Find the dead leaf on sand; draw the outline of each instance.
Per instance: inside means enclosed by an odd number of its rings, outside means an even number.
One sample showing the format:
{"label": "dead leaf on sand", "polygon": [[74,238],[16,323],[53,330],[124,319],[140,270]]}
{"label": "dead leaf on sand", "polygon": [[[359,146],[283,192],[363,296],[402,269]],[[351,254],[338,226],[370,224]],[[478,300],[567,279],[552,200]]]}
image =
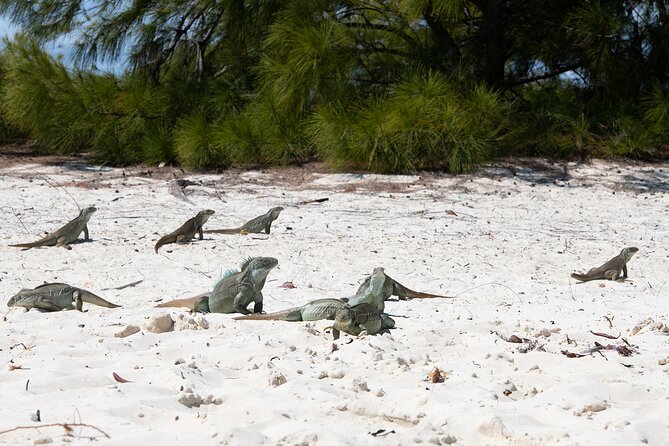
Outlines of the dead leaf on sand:
{"label": "dead leaf on sand", "polygon": [[112,375],[115,380],[116,381],[120,383],[128,383],[133,382],[128,380],[127,380],[119,376],[117,373],[113,372]]}
{"label": "dead leaf on sand", "polygon": [[430,382],[435,383],[440,383],[444,382],[447,377],[446,372],[441,369],[437,367],[436,366],[433,370],[428,373],[427,378]]}

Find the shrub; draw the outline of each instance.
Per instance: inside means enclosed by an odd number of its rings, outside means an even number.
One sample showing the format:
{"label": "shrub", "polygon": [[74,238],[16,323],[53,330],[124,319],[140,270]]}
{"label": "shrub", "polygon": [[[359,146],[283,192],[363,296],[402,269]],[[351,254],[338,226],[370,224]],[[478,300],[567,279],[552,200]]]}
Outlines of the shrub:
{"label": "shrub", "polygon": [[452,173],[467,172],[490,155],[493,143],[498,139],[505,114],[504,106],[498,94],[482,86],[457,88],[455,81],[434,73],[416,75],[398,85],[397,89],[386,97],[369,99],[360,108],[351,110],[338,105],[324,106],[316,112],[310,126],[310,134],[319,154],[335,166],[347,165],[382,172],[404,172],[418,169],[446,167]]}

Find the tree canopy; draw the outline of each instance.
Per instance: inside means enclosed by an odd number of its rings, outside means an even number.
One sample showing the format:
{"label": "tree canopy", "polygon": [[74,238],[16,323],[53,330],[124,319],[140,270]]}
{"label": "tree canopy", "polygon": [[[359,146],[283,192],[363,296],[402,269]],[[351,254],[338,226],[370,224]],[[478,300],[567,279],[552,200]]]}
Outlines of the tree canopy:
{"label": "tree canopy", "polygon": [[[20,24],[24,34],[6,45],[1,75],[3,121],[48,147],[63,151],[94,150],[102,159],[119,164],[158,161],[179,162],[190,168],[226,166],[231,163],[297,163],[316,158],[336,166],[391,171],[445,167],[454,172],[466,171],[495,154],[538,154],[554,156],[619,155],[655,157],[667,155],[669,120],[669,25],[666,1],[554,0],[397,0],[393,1],[263,0],[64,0],[0,0],[0,12]],[[43,52],[44,43],[66,36],[76,41],[73,68]],[[102,74],[95,65],[108,61],[126,64],[122,75]],[[37,99],[51,104],[47,109],[34,103]]]}

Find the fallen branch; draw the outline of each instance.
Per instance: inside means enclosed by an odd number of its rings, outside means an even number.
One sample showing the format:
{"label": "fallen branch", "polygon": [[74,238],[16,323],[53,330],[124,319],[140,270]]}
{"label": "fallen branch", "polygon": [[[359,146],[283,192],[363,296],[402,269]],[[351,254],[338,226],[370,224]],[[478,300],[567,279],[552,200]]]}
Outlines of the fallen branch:
{"label": "fallen branch", "polygon": [[609,339],[616,339],[620,338],[620,333],[619,335],[614,337],[614,336],[603,333],[590,331],[591,334]]}
{"label": "fallen branch", "polygon": [[23,350],[19,353],[13,356],[7,361],[2,364],[0,364],[0,367],[5,367],[3,366],[9,363],[13,363],[13,361],[35,346],[34,342],[37,336],[37,334],[35,334],[27,346],[23,343],[17,343],[10,347],[10,350],[20,345],[23,346],[24,350]]}
{"label": "fallen branch", "polygon": [[67,434],[70,434],[74,427],[85,427],[90,428],[98,432],[108,439],[112,439],[108,434],[97,427],[89,424],[81,423],[49,423],[51,424],[46,424],[31,426],[18,426],[8,430],[0,431],[0,435],[20,430],[36,429],[37,430],[47,427],[61,427],[65,430]]}
{"label": "fallen branch", "polygon": [[329,200],[329,198],[325,197],[327,198],[321,198],[310,200],[305,200],[297,203],[297,205],[302,205],[316,203],[321,203]]}
{"label": "fallen branch", "polygon": [[578,358],[583,357],[588,355],[577,353],[571,352],[567,350],[561,350],[561,353],[569,358]]}
{"label": "fallen branch", "polygon": [[113,287],[103,288],[102,291],[111,290],[121,290],[126,288],[135,286],[143,282],[143,279],[142,279],[123,285],[117,287]]}

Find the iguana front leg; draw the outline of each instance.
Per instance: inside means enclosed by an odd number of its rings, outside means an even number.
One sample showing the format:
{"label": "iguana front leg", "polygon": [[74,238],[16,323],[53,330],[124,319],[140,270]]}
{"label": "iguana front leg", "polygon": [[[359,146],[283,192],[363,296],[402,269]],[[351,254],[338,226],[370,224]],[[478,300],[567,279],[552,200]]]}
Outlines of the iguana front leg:
{"label": "iguana front leg", "polygon": [[84,235],[84,240],[88,241],[89,239],[90,241],[89,232],[87,225],[85,225],[83,229]]}
{"label": "iguana front leg", "polygon": [[271,221],[266,225],[265,229],[265,233],[267,234],[270,234],[271,226],[272,221]]}
{"label": "iguana front leg", "polygon": [[394,328],[395,324],[395,321],[391,317],[384,313],[382,314],[381,315],[381,321],[382,323],[381,328],[386,329]]}
{"label": "iguana front leg", "polygon": [[[249,302],[247,298],[247,290],[241,290],[235,297],[233,301],[233,308],[235,312],[243,314],[249,314],[251,313],[247,308]],[[255,312],[255,305],[254,310]],[[257,307],[257,302],[256,305]],[[262,304],[261,307],[262,309]]]}
{"label": "iguana front leg", "polygon": [[257,291],[254,301],[254,313],[261,313],[263,308],[263,296],[261,291]]}
{"label": "iguana front leg", "polygon": [[204,236],[203,238],[203,228],[201,225],[198,230],[199,236],[199,240],[203,240]]}
{"label": "iguana front leg", "polygon": [[623,264],[622,271],[623,273],[622,278],[623,280],[627,278],[627,268],[626,263],[624,266]]}
{"label": "iguana front leg", "polygon": [[35,308],[46,311],[60,311],[64,309],[56,302],[48,298],[41,298],[37,299],[36,303]]}

